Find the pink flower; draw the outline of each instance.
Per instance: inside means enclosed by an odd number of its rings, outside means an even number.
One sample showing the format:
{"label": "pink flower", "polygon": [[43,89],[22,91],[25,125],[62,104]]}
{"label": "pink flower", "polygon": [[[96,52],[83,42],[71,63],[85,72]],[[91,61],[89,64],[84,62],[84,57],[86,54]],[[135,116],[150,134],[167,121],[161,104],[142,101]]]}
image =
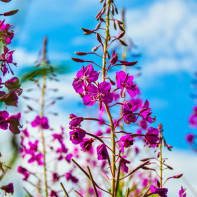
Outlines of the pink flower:
{"label": "pink flower", "polygon": [[126,89],[129,94],[131,97],[132,98],[133,98],[138,94],[140,93],[138,88],[133,82],[134,77],[132,76],[130,76],[123,71],[118,71],[120,72],[116,72],[116,75],[117,87],[121,89],[121,91],[120,95],[123,97],[125,97],[124,89]]}
{"label": "pink flower", "polygon": [[151,184],[150,190],[152,194],[157,194],[161,197],[167,197],[167,195],[168,189],[166,188],[157,188],[152,185]]}
{"label": "pink flower", "polygon": [[4,47],[4,51],[1,55],[1,61],[2,59],[1,65],[1,69],[3,73],[3,77],[8,71],[8,67],[9,68],[11,73],[14,74],[12,70],[11,69],[9,64],[12,64],[16,66],[16,63],[13,62],[13,58],[12,56],[14,51],[10,51],[5,45]]}
{"label": "pink flower", "polygon": [[85,105],[90,106],[91,106],[95,104],[97,100],[99,100],[99,104],[101,108],[103,102],[107,104],[111,103],[113,100],[113,94],[109,91],[111,90],[111,86],[110,83],[106,82],[100,82],[102,83],[98,84],[98,89],[95,85],[91,84],[87,89],[87,92],[85,96],[83,97],[83,101]]}
{"label": "pink flower", "polygon": [[90,64],[85,67],[84,67],[80,70],[78,72],[75,79],[74,78],[73,84],[72,84],[74,88],[77,93],[83,93],[83,90],[84,92],[86,86],[92,82],[94,82],[98,79],[99,73],[96,71],[94,71],[92,64]]}
{"label": "pink flower", "polygon": [[126,155],[124,155],[121,160],[121,171],[124,173],[128,173],[128,166],[127,168],[126,164],[130,164],[131,162],[125,159],[126,157]]}
{"label": "pink flower", "polygon": [[179,197],[186,197],[185,189],[181,186],[181,188],[179,192]]}
{"label": "pink flower", "polygon": [[39,126],[43,129],[49,129],[48,118],[44,116],[41,118],[40,117],[38,114],[35,119],[33,119],[35,120],[31,122],[32,127],[35,127]]}
{"label": "pink flower", "polygon": [[151,109],[150,107],[149,109],[149,102],[150,101],[146,100],[142,108],[139,113],[143,119],[149,122],[149,123],[153,123],[155,120],[155,118],[152,118],[150,115],[152,114]]}
{"label": "pink flower", "polygon": [[50,196],[51,197],[58,197],[58,195],[56,191],[52,190],[51,189]]}
{"label": "pink flower", "polygon": [[100,144],[102,145],[97,146],[97,152],[98,158],[97,156],[98,160],[104,160],[108,159],[108,152],[105,144]]}
{"label": "pink flower", "polygon": [[22,179],[26,181],[28,178],[30,174],[27,170],[27,169],[21,166],[19,166],[17,170],[17,171],[25,177]]}
{"label": "pink flower", "polygon": [[4,44],[10,44],[12,39],[13,39],[14,35],[14,34],[13,30],[10,30],[11,27],[13,27],[9,24],[4,24],[4,22],[5,20],[1,21],[0,22],[0,33],[1,39]]}
{"label": "pink flower", "polygon": [[70,114],[70,117],[71,121],[69,123],[70,127],[69,125],[69,129],[72,129],[80,126],[81,122],[83,121],[83,117],[77,117],[76,115],[72,114]]}
{"label": "pink flower", "polygon": [[13,194],[14,192],[14,188],[13,183],[9,183],[8,185],[1,186],[0,189],[5,191],[5,193],[8,193]]}
{"label": "pink flower", "polygon": [[90,151],[91,147],[92,149],[92,144],[94,140],[92,139],[94,138],[87,139],[89,138],[87,138],[83,139],[84,140],[80,143],[80,147],[82,148],[82,150],[86,152],[86,151]]}
{"label": "pink flower", "polygon": [[190,134],[187,134],[186,139],[189,144],[193,143],[194,139],[194,135],[192,133],[188,133]]}
{"label": "pink flower", "polygon": [[78,128],[75,129],[69,133],[70,135],[70,140],[71,140],[73,144],[78,144],[82,142],[84,137],[85,137],[86,132],[82,129]]}
{"label": "pink flower", "polygon": [[159,132],[157,128],[150,127],[145,135],[145,139],[147,143],[148,144],[149,144],[154,148],[156,146],[157,146],[159,139]]}
{"label": "pink flower", "polygon": [[78,181],[78,179],[74,176],[73,176],[71,172],[67,173],[65,175],[66,180],[70,181],[68,180],[70,180],[74,183],[77,183]]}
{"label": "pink flower", "polygon": [[129,134],[126,135],[121,137],[118,143],[119,146],[122,153],[124,153],[124,148],[127,148],[131,146],[132,144],[133,146],[134,140]]}

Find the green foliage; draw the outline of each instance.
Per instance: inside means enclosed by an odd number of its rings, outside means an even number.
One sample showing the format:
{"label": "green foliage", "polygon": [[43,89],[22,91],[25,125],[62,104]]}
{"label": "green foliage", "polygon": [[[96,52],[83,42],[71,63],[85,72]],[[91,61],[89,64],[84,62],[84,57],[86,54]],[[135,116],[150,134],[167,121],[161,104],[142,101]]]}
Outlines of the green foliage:
{"label": "green foliage", "polygon": [[[43,74],[43,68],[40,66],[37,67],[33,66],[31,67],[21,69],[21,73],[22,73],[20,78],[20,82],[22,83],[27,82],[30,80],[38,78],[42,76]],[[64,64],[53,66],[49,64],[47,66],[45,70],[47,76],[50,77],[50,76],[55,78],[56,74],[66,74],[71,72],[70,66],[69,63],[66,63]]]}

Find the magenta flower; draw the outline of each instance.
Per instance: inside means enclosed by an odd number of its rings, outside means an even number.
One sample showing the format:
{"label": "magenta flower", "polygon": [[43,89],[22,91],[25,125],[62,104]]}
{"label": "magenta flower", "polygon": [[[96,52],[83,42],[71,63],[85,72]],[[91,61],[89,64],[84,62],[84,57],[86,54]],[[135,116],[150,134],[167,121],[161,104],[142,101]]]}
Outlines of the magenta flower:
{"label": "magenta flower", "polygon": [[0,22],[0,35],[1,39],[4,44],[10,44],[12,39],[13,39],[14,35],[14,34],[13,30],[10,30],[11,27],[13,27],[9,24],[4,24],[4,22],[5,20],[1,21]]}
{"label": "magenta flower", "polygon": [[72,131],[70,131],[70,140],[71,140],[73,144],[78,144],[82,142],[84,137],[85,137],[86,132],[82,129],[81,128],[77,128]]}
{"label": "magenta flower", "polygon": [[135,114],[134,113],[135,108],[130,102],[126,101],[125,103],[124,101],[123,108],[123,119],[127,125],[128,124],[129,124],[133,122],[133,123],[136,122],[137,118],[137,115]]}
{"label": "magenta flower", "polygon": [[111,90],[111,86],[110,83],[106,82],[100,82],[102,83],[98,84],[98,89],[95,85],[91,84],[87,89],[87,94],[83,97],[83,101],[85,105],[90,106],[94,105],[95,104],[97,100],[99,100],[99,104],[101,108],[103,102],[107,104],[111,103],[113,100],[113,94],[109,91]]}
{"label": "magenta flower", "polygon": [[10,79],[5,82],[5,86],[8,90],[19,89],[20,87],[20,83],[18,78],[16,77],[14,77]]}
{"label": "magenta flower", "polygon": [[181,189],[179,191],[179,197],[186,197],[185,189],[181,186]]}
{"label": "magenta flower", "polygon": [[[4,47],[4,51],[2,55],[1,53],[1,62],[2,60],[1,65],[1,69],[3,73],[3,77],[8,71],[8,69],[9,68],[11,73],[14,74],[9,65],[10,64],[12,64],[16,66],[16,63],[13,62],[13,52],[15,51],[9,51],[9,50],[5,45]],[[6,67],[8,66],[8,68]]]}
{"label": "magenta flower", "polygon": [[17,106],[18,99],[17,92],[18,91],[12,90],[8,93],[4,92],[5,91],[0,91],[0,102],[3,102],[7,105],[13,106]]}
{"label": "magenta flower", "polygon": [[51,197],[58,197],[58,195],[56,191],[52,190],[51,189],[50,196]]}
{"label": "magenta flower", "polygon": [[125,93],[124,90],[125,88],[131,97],[132,98],[133,98],[138,94],[140,93],[138,88],[133,82],[134,77],[132,76],[130,76],[123,71],[118,71],[120,72],[116,72],[116,75],[117,87],[122,90],[121,91],[120,95],[123,97],[125,97]]}
{"label": "magenta flower", "polygon": [[142,184],[143,188],[147,187],[148,185],[148,181],[150,181],[146,178],[143,178]]}
{"label": "magenta flower", "polygon": [[125,165],[132,163],[124,158],[126,158],[126,155],[124,155],[121,159],[121,171],[124,173],[128,173],[128,166]]}
{"label": "magenta flower", "polygon": [[193,128],[197,128],[197,107],[196,105],[193,109],[193,113],[194,114],[190,115],[189,120],[190,126]]}
{"label": "magenta flower", "polygon": [[71,113],[69,118],[72,120],[69,122],[70,127],[69,125],[69,129],[72,129],[80,126],[81,122],[83,121],[83,117],[77,117],[76,115],[72,114]]}
{"label": "magenta flower", "polygon": [[84,92],[86,86],[92,82],[94,82],[98,79],[99,73],[96,71],[94,71],[92,64],[90,64],[86,66],[79,70],[77,74],[75,79],[74,80],[72,86],[73,84],[73,87],[77,93],[83,93],[83,90]]}
{"label": "magenta flower", "polygon": [[97,156],[98,160],[104,160],[108,159],[108,152],[105,144],[100,144],[102,145],[97,146],[97,154],[98,158]]}
{"label": "magenta flower", "polygon": [[190,134],[187,134],[186,138],[187,142],[191,144],[192,142],[193,144],[194,139],[194,135],[192,133],[188,133]]}
{"label": "magenta flower", "polygon": [[27,151],[28,154],[33,154],[38,151],[38,142],[40,141],[36,140],[35,140],[33,144],[31,141],[28,142],[29,148]]}
{"label": "magenta flower", "polygon": [[27,128],[23,130],[22,131],[21,133],[23,137],[27,137],[28,139],[29,135],[29,133],[27,129]]}
{"label": "magenta flower", "polygon": [[9,183],[8,185],[2,186],[1,185],[0,189],[5,191],[5,193],[8,193],[13,194],[14,192],[14,188],[13,183]]}
{"label": "magenta flower", "polygon": [[70,173],[72,172],[69,172],[65,174],[65,177],[68,182],[70,179],[73,183],[77,183],[78,181],[78,179],[74,176]]}
{"label": "magenta flower", "polygon": [[[95,196],[95,193],[93,187],[89,187],[91,188],[88,188],[88,193],[94,196]],[[99,197],[102,197],[102,193],[98,190],[97,192]]]}
{"label": "magenta flower", "polygon": [[133,146],[134,140],[129,134],[126,135],[121,137],[118,143],[119,146],[122,153],[124,153],[124,148],[127,148],[131,146],[132,144]]}
{"label": "magenta flower", "polygon": [[14,134],[19,134],[20,132],[19,127],[22,127],[20,126],[20,122],[19,122],[21,117],[21,113],[19,113],[15,115],[11,115],[7,120],[7,121],[9,124],[9,130]]}
{"label": "magenta flower", "polygon": [[68,154],[65,158],[68,163],[70,163],[73,156],[73,154],[69,153],[71,154]]}
{"label": "magenta flower", "polygon": [[150,190],[152,194],[157,194],[161,197],[167,197],[167,195],[168,189],[166,188],[157,188],[152,185],[151,184]]}
{"label": "magenta flower", "polygon": [[32,154],[30,160],[29,158],[28,163],[30,163],[37,162],[39,166],[40,165],[41,165],[45,164],[43,162],[43,154],[41,153],[37,153],[39,154]]}
{"label": "magenta flower", "polygon": [[156,146],[157,146],[159,139],[159,132],[157,128],[150,127],[145,135],[145,139],[147,143],[148,144],[152,146],[154,149],[155,147]]}
{"label": "magenta flower", "polygon": [[49,129],[48,118],[44,116],[41,118],[40,117],[38,114],[35,119],[35,121],[34,119],[31,123],[32,127],[35,127],[39,126],[43,129]]}
{"label": "magenta flower", "polygon": [[19,166],[17,170],[18,172],[19,173],[23,175],[25,177],[22,179],[26,181],[28,178],[30,174],[27,170],[27,169],[21,166]]}
{"label": "magenta flower", "polygon": [[0,111],[0,128],[4,130],[7,130],[8,126],[7,118],[9,117],[9,113],[6,111]]}
{"label": "magenta flower", "polygon": [[153,123],[155,120],[155,118],[152,118],[150,115],[152,114],[151,109],[150,107],[149,109],[149,102],[150,101],[146,100],[142,108],[139,113],[143,119],[149,122],[149,123]]}
{"label": "magenta flower", "polygon": [[52,173],[52,182],[54,183],[58,181],[59,181],[60,177],[58,174],[59,173],[54,173],[56,172]]}
{"label": "magenta flower", "polygon": [[132,109],[134,112],[137,111],[142,108],[143,104],[143,103],[142,99],[138,98],[134,98],[130,100],[131,106],[132,104]]}
{"label": "magenta flower", "polygon": [[118,60],[118,54],[115,53],[115,51],[113,51],[112,57],[110,61],[110,64],[114,65],[114,63],[115,65]]}
{"label": "magenta flower", "polygon": [[91,147],[92,149],[92,144],[94,140],[92,139],[94,138],[87,139],[89,138],[87,138],[83,139],[84,140],[80,143],[80,147],[82,148],[82,150],[86,152],[86,151],[90,151]]}
{"label": "magenta flower", "polygon": [[147,121],[142,119],[143,120],[140,120],[139,124],[142,129],[145,130],[149,127],[148,126]]}

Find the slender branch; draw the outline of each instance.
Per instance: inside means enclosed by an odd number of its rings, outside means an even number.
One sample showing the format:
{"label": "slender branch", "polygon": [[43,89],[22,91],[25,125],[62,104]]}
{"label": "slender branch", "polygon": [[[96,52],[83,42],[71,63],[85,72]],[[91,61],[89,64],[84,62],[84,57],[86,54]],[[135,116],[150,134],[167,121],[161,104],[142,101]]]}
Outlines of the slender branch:
{"label": "slender branch", "polygon": [[[88,174],[74,159],[71,160],[75,163],[76,166],[77,164],[77,168],[78,166],[80,170],[86,175],[89,180],[90,178]],[[94,180],[94,182],[95,186],[101,190],[111,195],[111,193],[103,189],[99,186],[98,185]]]}
{"label": "slender branch", "polygon": [[92,183],[96,197],[99,197],[97,191],[93,178],[90,170],[88,166],[87,167],[90,179]]}
{"label": "slender branch", "polygon": [[126,197],[130,196],[129,195],[129,188],[127,188],[125,196]]}
{"label": "slender branch", "polygon": [[65,188],[62,183],[61,181],[60,184],[66,196],[66,197],[70,197],[69,196]]}

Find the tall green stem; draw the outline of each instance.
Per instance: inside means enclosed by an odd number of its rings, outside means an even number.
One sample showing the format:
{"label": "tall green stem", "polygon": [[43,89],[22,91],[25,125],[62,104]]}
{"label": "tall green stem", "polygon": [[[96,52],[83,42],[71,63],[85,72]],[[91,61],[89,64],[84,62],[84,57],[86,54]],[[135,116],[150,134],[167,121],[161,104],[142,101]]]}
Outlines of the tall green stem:
{"label": "tall green stem", "polygon": [[[42,118],[44,115],[45,97],[46,85],[46,50],[47,38],[44,39],[43,54],[43,82],[42,86],[41,103],[41,108],[40,117]],[[46,157],[46,149],[45,140],[44,131],[41,126],[41,136],[43,152],[44,171],[44,178],[45,192],[45,196],[48,197],[48,191],[47,174]]]}
{"label": "tall green stem", "polygon": [[162,152],[162,141],[163,137],[162,132],[162,126],[160,123],[159,125],[158,129],[159,127],[160,139],[159,147],[160,153],[160,188],[162,188],[163,182],[162,184],[163,180],[163,169],[162,164],[163,166]]}
{"label": "tall green stem", "polygon": [[[115,147],[115,130],[113,120],[111,114],[111,113],[107,104],[105,104],[105,108],[108,115],[109,121],[110,121],[111,131],[112,150],[112,178],[111,189],[112,197],[114,197],[115,191],[115,169],[116,171],[115,162],[115,156],[116,152]],[[106,30],[105,41],[103,51],[103,58],[102,75],[102,81],[105,81],[106,73],[106,59],[107,49],[109,38],[109,28],[110,24],[109,20],[110,12],[110,0],[107,0],[106,13]]]}

